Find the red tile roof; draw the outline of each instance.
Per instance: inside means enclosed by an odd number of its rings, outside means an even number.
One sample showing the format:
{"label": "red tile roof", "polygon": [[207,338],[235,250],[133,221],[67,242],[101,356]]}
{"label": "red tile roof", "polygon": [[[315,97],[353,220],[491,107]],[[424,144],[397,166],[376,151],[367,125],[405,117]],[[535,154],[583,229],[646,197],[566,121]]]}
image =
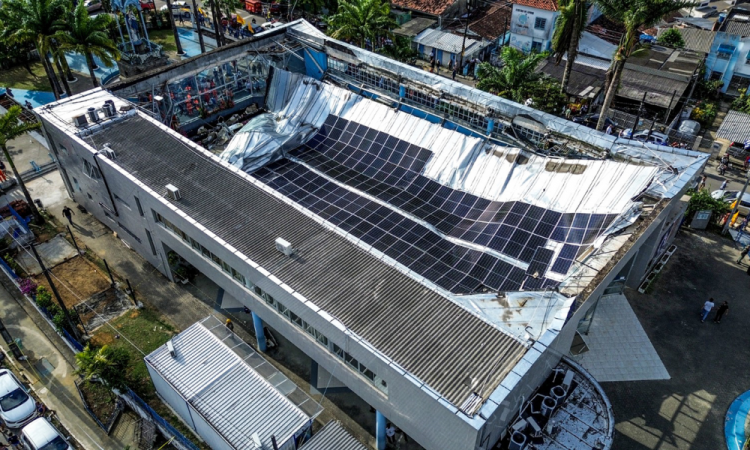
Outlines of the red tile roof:
{"label": "red tile roof", "polygon": [[391,3],[392,7],[399,9],[406,9],[432,15],[438,16],[444,13],[448,8],[454,4],[456,0],[392,0]]}
{"label": "red tile roof", "polygon": [[496,39],[502,35],[505,29],[506,23],[510,28],[510,18],[513,10],[506,4],[499,4],[497,5],[492,5],[481,18],[469,24],[469,29],[478,35],[485,39],[492,41]]}
{"label": "red tile roof", "polygon": [[556,0],[513,0],[513,3],[521,6],[525,6],[544,10],[553,11],[558,11],[558,6]]}

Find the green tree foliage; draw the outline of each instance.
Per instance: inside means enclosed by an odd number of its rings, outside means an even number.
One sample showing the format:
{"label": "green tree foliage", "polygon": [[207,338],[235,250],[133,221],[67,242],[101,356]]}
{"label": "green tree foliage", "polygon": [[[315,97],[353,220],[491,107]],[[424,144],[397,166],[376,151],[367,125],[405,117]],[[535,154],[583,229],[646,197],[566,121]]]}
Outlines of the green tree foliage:
{"label": "green tree foliage", "polygon": [[713,212],[715,218],[730,211],[730,205],[721,199],[713,199],[708,189],[700,189],[702,190],[690,192],[690,198],[685,215],[690,218],[698,211],[709,210]]}
{"label": "green tree foliage", "polygon": [[658,44],[673,48],[682,48],[686,45],[679,29],[674,28],[670,28],[659,35],[657,39]]}
{"label": "green tree foliage", "polygon": [[38,306],[43,308],[48,309],[53,305],[52,295],[49,291],[45,286],[38,286],[36,292],[36,302]]}
{"label": "green tree foliage", "polygon": [[561,92],[565,92],[578,51],[578,46],[582,32],[585,26],[588,12],[584,0],[560,0],[559,7],[560,14],[557,19],[551,45],[553,55],[555,56],[556,64],[560,64],[564,55],[568,55],[561,85]]}
{"label": "green tree foliage", "polygon": [[417,57],[418,52],[412,48],[412,44],[409,38],[397,35],[393,41],[393,45],[386,45],[377,51],[386,56],[401,62],[407,62]]}
{"label": "green tree foliage", "polygon": [[0,8],[0,21],[6,26],[0,30],[0,39],[11,43],[23,45],[32,44],[40,55],[47,75],[57,99],[61,90],[57,82],[57,77],[47,57],[50,53],[54,56],[60,52],[53,37],[56,30],[59,26],[70,6],[67,0],[5,0]]}
{"label": "green tree foliage", "polygon": [[607,87],[604,102],[600,111],[600,119],[596,129],[600,130],[604,128],[605,119],[610,116],[610,109],[620,82],[621,77],[627,60],[638,47],[641,27],[648,28],[660,21],[663,16],[685,7],[695,6],[696,2],[684,0],[594,0],[600,11],[609,19],[624,26],[625,31],[615,55],[613,63],[608,72]]}
{"label": "green tree foliage", "polygon": [[55,39],[60,43],[60,49],[69,50],[85,56],[90,76],[94,86],[100,86],[93,69],[95,65],[93,56],[98,57],[106,67],[112,67],[115,61],[120,58],[120,53],[115,44],[108,36],[107,31],[112,20],[109,14],[101,14],[92,19],[89,15],[84,2],[80,1],[74,11],[67,13],[67,20],[58,26],[58,30],[55,35]]}
{"label": "green tree foliage", "polygon": [[23,181],[20,176],[7,147],[7,143],[12,140],[25,134],[29,131],[40,128],[40,123],[26,123],[20,122],[19,118],[22,111],[21,107],[16,105],[12,107],[4,114],[0,116],[0,148],[18,183],[31,210],[37,224],[42,224],[44,221],[32,199]]}
{"label": "green tree foliage", "polygon": [[127,386],[126,370],[130,361],[130,355],[125,349],[118,347],[111,347],[106,345],[99,348],[92,347],[89,343],[81,353],[76,354],[76,360],[78,367],[76,373],[89,381],[97,378],[103,381],[107,385],[113,388],[121,389]]}
{"label": "green tree foliage", "polygon": [[716,117],[718,112],[718,108],[716,104],[711,102],[699,101],[695,106],[691,114],[690,118],[697,121],[701,124],[702,128],[706,128],[710,127],[713,123]]}
{"label": "green tree foliage", "polygon": [[731,105],[731,109],[747,113],[750,113],[750,97],[747,93],[747,89],[744,88],[739,90],[740,95],[733,101]]}
{"label": "green tree foliage", "polygon": [[331,38],[349,40],[364,49],[366,39],[370,39],[374,43],[377,36],[391,36],[390,30],[397,25],[391,17],[389,3],[381,0],[340,0],[337,13],[328,17],[327,21]]}
{"label": "green tree foliage", "polygon": [[549,112],[559,112],[565,101],[565,97],[560,90],[560,83],[556,80],[535,71],[539,63],[547,57],[548,53],[534,53],[526,54],[512,47],[504,47],[501,54],[503,66],[498,68],[488,63],[481,63],[478,70],[478,88],[522,104],[531,97],[535,108]]}

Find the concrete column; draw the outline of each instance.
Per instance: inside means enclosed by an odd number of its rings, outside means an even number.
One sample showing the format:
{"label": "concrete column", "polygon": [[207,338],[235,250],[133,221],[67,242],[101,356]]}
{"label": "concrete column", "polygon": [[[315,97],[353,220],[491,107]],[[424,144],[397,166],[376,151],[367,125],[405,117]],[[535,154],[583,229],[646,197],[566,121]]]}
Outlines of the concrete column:
{"label": "concrete column", "polygon": [[376,434],[377,450],[385,450],[386,446],[386,419],[384,415],[380,411],[376,411]]}
{"label": "concrete column", "polygon": [[251,313],[255,330],[256,337],[258,345],[258,349],[263,352],[266,352],[267,348],[266,343],[266,339],[264,333],[263,326],[263,322],[261,318],[254,312]]}
{"label": "concrete column", "polygon": [[402,85],[400,85],[399,88],[399,94],[402,98],[406,96],[406,90],[404,86]]}
{"label": "concrete column", "polygon": [[489,119],[488,120],[487,133],[490,134],[492,133],[494,126],[495,120],[491,118]]}

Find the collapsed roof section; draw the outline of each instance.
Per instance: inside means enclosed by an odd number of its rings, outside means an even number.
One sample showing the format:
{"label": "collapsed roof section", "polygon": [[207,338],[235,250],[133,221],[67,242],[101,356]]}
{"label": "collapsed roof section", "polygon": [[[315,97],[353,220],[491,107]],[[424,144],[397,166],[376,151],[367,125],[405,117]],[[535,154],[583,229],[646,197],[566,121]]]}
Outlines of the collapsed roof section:
{"label": "collapsed roof section", "polygon": [[517,148],[505,147],[455,131],[368,99],[341,88],[298,74],[276,70],[268,90],[267,112],[244,126],[220,157],[256,177],[300,208],[318,215],[333,228],[355,238],[364,248],[378,256],[385,255],[396,267],[415,278],[433,283],[434,289],[448,296],[475,295],[491,292],[549,290],[564,280],[577,256],[634,220],[638,213],[634,199],[646,189],[661,172],[657,166],[629,164],[610,160],[569,160],[533,154]]}

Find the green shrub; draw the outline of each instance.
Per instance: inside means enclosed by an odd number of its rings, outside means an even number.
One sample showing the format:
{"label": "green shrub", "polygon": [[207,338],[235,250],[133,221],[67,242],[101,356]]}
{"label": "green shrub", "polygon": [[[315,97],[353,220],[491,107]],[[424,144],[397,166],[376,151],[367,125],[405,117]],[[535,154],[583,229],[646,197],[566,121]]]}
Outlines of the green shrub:
{"label": "green shrub", "polygon": [[39,307],[45,308],[49,310],[50,306],[53,305],[52,294],[48,291],[46,287],[42,286],[38,286],[36,292],[36,302]]}
{"label": "green shrub", "polygon": [[678,29],[674,28],[670,28],[659,35],[657,42],[662,45],[674,48],[683,48],[685,45],[685,43],[681,33]]}

